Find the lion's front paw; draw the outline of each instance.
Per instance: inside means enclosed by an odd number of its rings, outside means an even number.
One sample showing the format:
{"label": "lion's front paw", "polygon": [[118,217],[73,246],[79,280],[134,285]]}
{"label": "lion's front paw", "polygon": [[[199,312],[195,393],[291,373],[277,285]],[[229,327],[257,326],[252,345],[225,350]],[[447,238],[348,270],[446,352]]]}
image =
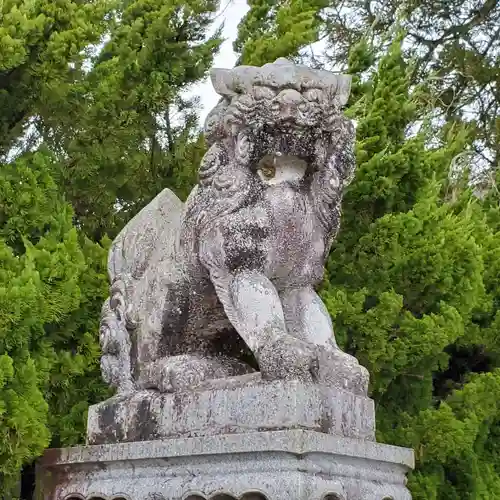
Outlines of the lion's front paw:
{"label": "lion's front paw", "polygon": [[369,381],[369,374],[367,369],[358,363],[356,358],[340,350],[338,347],[334,349],[326,349],[322,346],[318,346],[318,381],[323,384],[341,389],[359,395],[366,396],[368,391]]}
{"label": "lion's front paw", "polygon": [[155,389],[163,393],[169,393],[178,390],[193,388],[199,385],[206,377],[206,373],[202,361],[195,358],[191,359],[186,356],[176,356],[172,357],[165,357],[147,365],[141,370],[141,374],[139,380],[139,387],[146,389]]}
{"label": "lion's front paw", "polygon": [[261,373],[263,378],[268,380],[281,379],[296,379],[310,381],[316,380],[318,369],[318,361],[316,347],[315,345],[287,335],[280,338],[262,348],[259,353],[258,360]]}

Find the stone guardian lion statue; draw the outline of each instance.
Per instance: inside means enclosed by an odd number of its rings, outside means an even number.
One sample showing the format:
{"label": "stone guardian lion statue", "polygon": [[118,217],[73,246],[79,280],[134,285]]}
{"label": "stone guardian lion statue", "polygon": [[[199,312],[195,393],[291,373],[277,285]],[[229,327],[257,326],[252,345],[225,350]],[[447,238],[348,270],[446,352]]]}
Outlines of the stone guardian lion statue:
{"label": "stone guardian lion statue", "polygon": [[173,392],[240,377],[257,377],[262,380],[291,379],[311,380],[366,396],[369,373],[352,357],[337,347],[329,313],[314,288],[322,281],[325,260],[339,228],[342,194],[354,175],[354,126],[340,111],[348,100],[350,77],[311,69],[281,59],[260,68],[247,66],[212,71],[213,86],[222,99],[206,120],[205,135],[209,148],[199,168],[199,182],[184,204],[167,188],[128,223],[112,244],[109,257],[110,297],[103,306],[100,332],[103,378],[121,393],[145,389]]}

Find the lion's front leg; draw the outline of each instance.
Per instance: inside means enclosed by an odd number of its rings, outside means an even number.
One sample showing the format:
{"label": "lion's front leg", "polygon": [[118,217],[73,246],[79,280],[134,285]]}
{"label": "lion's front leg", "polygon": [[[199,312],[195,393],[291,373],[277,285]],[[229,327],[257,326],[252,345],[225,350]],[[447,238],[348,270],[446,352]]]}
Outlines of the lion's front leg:
{"label": "lion's front leg", "polygon": [[220,269],[212,269],[211,277],[227,316],[230,321],[256,357],[263,379],[296,379],[311,380],[316,378],[317,363],[315,346],[288,334],[280,297],[272,282],[262,273],[255,271],[244,271],[231,273]]}
{"label": "lion's front leg", "polygon": [[317,346],[318,365],[317,372],[317,380],[327,385],[333,386],[362,395],[366,395],[368,389],[369,375],[366,369],[357,362],[356,358],[340,350],[335,340],[332,322],[327,309],[322,300],[311,286],[283,291],[281,295],[287,330],[294,336]]}
{"label": "lion's front leg", "polygon": [[286,325],[289,333],[295,337],[325,348],[329,350],[338,350],[334,335],[332,322],[327,309],[322,300],[312,287],[304,287],[284,290],[280,295],[282,302]]}
{"label": "lion's front leg", "polygon": [[229,301],[224,304],[230,320],[256,356],[263,377],[269,379],[282,378],[290,378],[311,379],[315,378],[317,365],[315,348],[308,341],[291,336],[287,331],[285,318],[280,296],[271,281],[264,274],[254,271],[239,272],[232,276],[229,283]]}
{"label": "lion's front leg", "polygon": [[265,273],[267,252],[265,221],[258,220],[259,215],[256,210],[242,211],[236,215],[232,215],[214,225],[200,236],[199,256],[201,264],[206,268],[228,319],[253,353],[258,363],[262,376],[268,379],[298,378],[311,379],[315,377],[315,369],[317,365],[315,346],[290,335],[287,330],[281,299],[275,287]]}
{"label": "lion's front leg", "polygon": [[243,271],[230,275],[227,284],[227,291],[220,288],[221,282],[217,283],[219,296],[228,295],[224,299],[224,307],[229,318],[249,347],[255,353],[259,353],[264,347],[277,341],[287,336],[286,325],[280,298],[274,286],[269,279],[259,272]]}

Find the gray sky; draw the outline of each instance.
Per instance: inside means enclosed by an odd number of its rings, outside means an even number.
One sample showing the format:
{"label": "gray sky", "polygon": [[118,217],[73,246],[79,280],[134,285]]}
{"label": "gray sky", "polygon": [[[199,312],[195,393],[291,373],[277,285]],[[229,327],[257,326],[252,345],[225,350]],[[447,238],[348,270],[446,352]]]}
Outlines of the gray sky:
{"label": "gray sky", "polygon": [[[246,0],[222,0],[220,9],[214,24],[214,30],[224,23],[223,35],[224,41],[218,54],[215,58],[213,66],[221,68],[232,68],[236,61],[237,57],[232,48],[232,44],[237,35],[237,28],[241,18],[245,15],[248,10],[248,6]],[[200,124],[203,124],[208,112],[217,104],[219,97],[214,90],[208,77],[204,82],[195,86],[187,95],[197,95],[201,97],[201,109],[199,110]]]}

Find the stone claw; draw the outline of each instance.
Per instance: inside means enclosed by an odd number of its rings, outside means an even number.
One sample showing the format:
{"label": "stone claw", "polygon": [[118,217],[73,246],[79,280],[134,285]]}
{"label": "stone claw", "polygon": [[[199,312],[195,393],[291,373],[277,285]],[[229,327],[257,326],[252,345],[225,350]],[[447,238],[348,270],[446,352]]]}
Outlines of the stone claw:
{"label": "stone claw", "polygon": [[335,387],[356,394],[366,396],[368,391],[369,377],[368,371],[357,362],[356,358],[342,351],[337,347],[325,347],[306,342],[291,336],[284,336],[265,346],[259,353],[258,360],[263,379],[271,380],[282,379],[294,379],[319,383],[329,387]]}
{"label": "stone claw", "polygon": [[258,354],[258,360],[261,373],[263,379],[271,380],[280,379],[296,379],[306,381],[314,381],[317,379],[319,370],[319,362],[315,345],[288,335],[279,338],[273,342],[263,347]]}
{"label": "stone claw", "polygon": [[369,371],[359,363],[356,358],[342,351],[337,346],[334,350],[318,346],[318,376],[317,381],[322,384],[344,390],[359,395],[366,396],[368,391],[369,379]]}

